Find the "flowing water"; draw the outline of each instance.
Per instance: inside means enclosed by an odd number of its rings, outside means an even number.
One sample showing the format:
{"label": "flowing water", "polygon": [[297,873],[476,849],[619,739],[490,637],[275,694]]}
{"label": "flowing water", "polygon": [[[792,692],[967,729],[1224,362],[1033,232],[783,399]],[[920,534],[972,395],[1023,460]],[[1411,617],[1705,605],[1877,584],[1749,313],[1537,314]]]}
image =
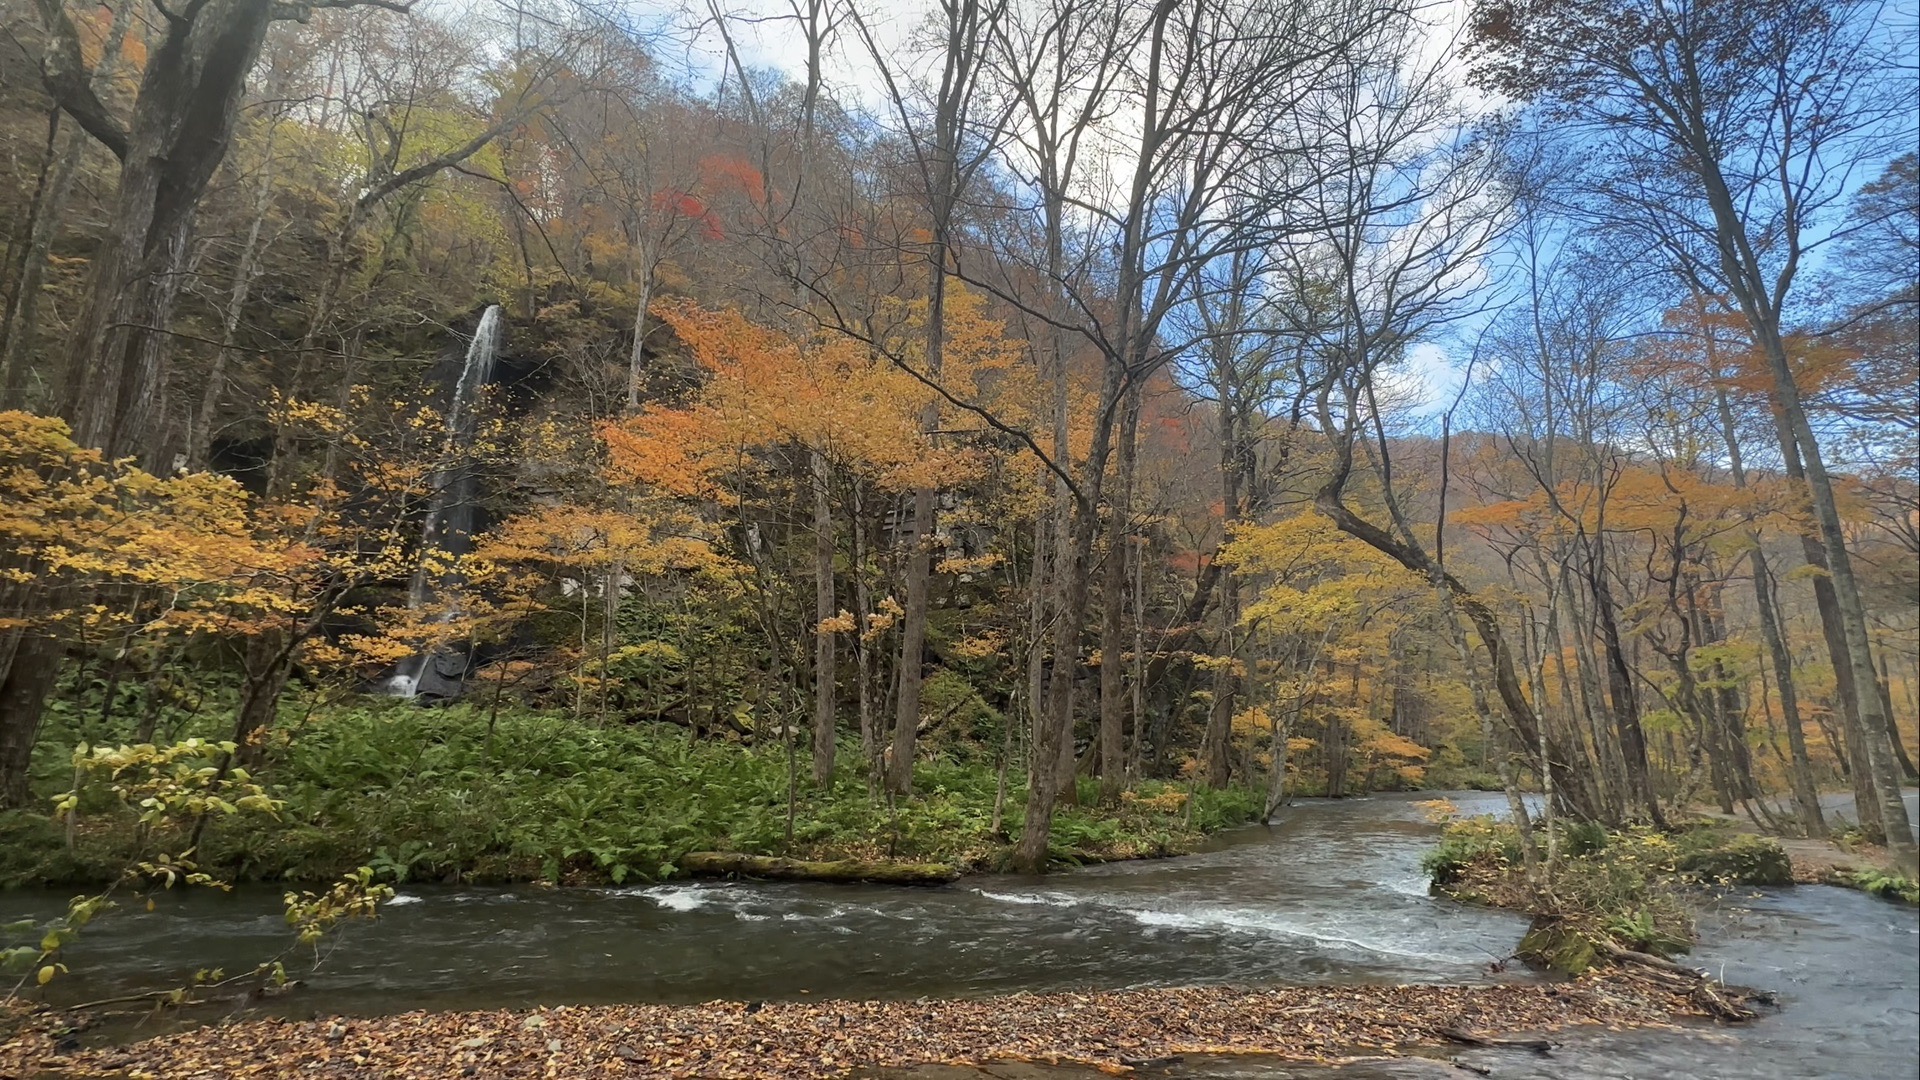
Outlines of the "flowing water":
{"label": "flowing water", "polygon": [[[573,1003],[824,997],[927,997],[1210,983],[1475,982],[1532,977],[1514,967],[1496,975],[1488,963],[1511,952],[1527,925],[1520,916],[1430,898],[1417,863],[1436,833],[1410,795],[1297,805],[1279,825],[1238,830],[1195,857],[1100,866],[1038,878],[976,877],[938,890],[816,885],[700,883],[604,889],[406,888],[375,925],[351,928],[298,992],[276,1003],[291,1015]],[[1460,1055],[1504,1077],[1913,1077],[1920,1049],[1920,922],[1913,911],[1846,890],[1810,886],[1736,896],[1707,920],[1706,940],[1690,962],[1725,973],[1727,980],[1779,990],[1787,1008],[1747,1029],[1691,1033],[1574,1034],[1551,1059],[1487,1051]],[[243,890],[179,900],[154,912],[120,912],[89,929],[70,957],[92,996],[175,984],[197,967],[243,968],[285,943],[277,892]],[[1281,1078],[1298,1068],[1254,1061],[1200,1061],[1171,1066],[1166,1076]],[[0,894],[0,917],[52,913],[64,898],[48,893]],[[1410,1062],[1342,1071],[1341,1076],[1465,1076],[1438,1063]],[[1499,812],[1499,796],[1454,796],[1466,812]]]}

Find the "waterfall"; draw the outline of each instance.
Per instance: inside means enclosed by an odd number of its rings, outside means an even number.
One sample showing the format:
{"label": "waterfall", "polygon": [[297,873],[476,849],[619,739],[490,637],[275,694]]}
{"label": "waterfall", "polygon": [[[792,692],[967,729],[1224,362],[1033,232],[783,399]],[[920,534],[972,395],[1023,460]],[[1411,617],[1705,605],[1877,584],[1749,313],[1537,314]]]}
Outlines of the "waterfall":
{"label": "waterfall", "polygon": [[[431,478],[429,507],[422,528],[420,553],[436,551],[455,556],[470,552],[478,490],[477,478],[470,462],[465,459],[474,441],[476,422],[474,408],[480,391],[492,381],[494,368],[504,336],[504,318],[500,305],[489,305],[477,324],[447,410],[440,466]],[[410,698],[421,694],[423,682],[433,681],[437,696],[453,696],[465,672],[468,656],[455,650],[441,650],[433,654],[421,654],[402,663],[384,685],[389,694]],[[424,564],[414,572],[408,595],[409,608],[417,611],[432,600],[437,586],[455,583],[449,575],[433,578]]]}

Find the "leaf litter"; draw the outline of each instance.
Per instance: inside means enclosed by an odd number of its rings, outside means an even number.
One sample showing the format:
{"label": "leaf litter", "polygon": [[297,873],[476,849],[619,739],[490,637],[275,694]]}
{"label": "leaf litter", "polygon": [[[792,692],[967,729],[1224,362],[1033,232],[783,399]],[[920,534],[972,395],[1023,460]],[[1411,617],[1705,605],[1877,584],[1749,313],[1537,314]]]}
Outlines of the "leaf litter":
{"label": "leaf litter", "polygon": [[1439,1029],[1541,1033],[1579,1025],[1655,1027],[1698,1014],[1685,998],[1615,969],[1564,982],[1520,982],[1483,986],[1407,985],[1306,986],[1253,989],[1210,987],[1016,995],[966,1000],[782,1002],[561,1006],[519,1011],[416,1012],[371,1018],[248,1019],[159,1036],[129,1045],[79,1048],[58,1013],[36,1017],[0,1044],[0,1077],[7,1080],[307,1078],[311,1080],[405,1080],[611,1077],[722,1080],[824,1080],[864,1069],[1019,1061],[1084,1066],[1120,1076],[1141,1062],[1198,1054],[1259,1055],[1332,1062],[1362,1054],[1389,1055],[1440,1041]]}

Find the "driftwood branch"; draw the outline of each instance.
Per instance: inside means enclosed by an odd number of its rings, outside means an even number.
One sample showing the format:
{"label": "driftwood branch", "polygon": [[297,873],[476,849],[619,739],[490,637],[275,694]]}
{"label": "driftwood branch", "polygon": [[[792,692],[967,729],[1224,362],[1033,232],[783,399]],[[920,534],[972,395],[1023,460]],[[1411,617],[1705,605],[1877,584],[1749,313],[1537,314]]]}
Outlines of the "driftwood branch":
{"label": "driftwood branch", "polygon": [[1673,989],[1685,993],[1689,1000],[1711,1016],[1726,1022],[1745,1022],[1755,1019],[1759,1014],[1745,1002],[1771,1003],[1772,994],[1747,988],[1726,985],[1702,972],[1654,955],[1621,948],[1601,939],[1595,944],[1613,963],[1635,967],[1657,975]]}

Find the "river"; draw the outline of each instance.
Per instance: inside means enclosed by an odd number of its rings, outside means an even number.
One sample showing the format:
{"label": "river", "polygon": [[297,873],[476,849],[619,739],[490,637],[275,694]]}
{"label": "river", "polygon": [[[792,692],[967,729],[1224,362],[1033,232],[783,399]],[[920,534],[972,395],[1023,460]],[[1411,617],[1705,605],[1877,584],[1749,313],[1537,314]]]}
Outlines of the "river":
{"label": "river", "polygon": [[[831,997],[953,997],[1013,992],[1219,983],[1470,982],[1534,978],[1516,965],[1495,973],[1489,963],[1510,953],[1527,925],[1521,916],[1430,898],[1418,863],[1437,833],[1411,795],[1296,805],[1278,825],[1233,831],[1194,857],[1089,867],[1039,878],[975,877],[938,890],[790,884],[682,883],[602,889],[405,887],[375,925],[350,927],[312,973],[288,965],[307,985],[275,1004],[289,1015],[641,1001]],[[1705,939],[1690,961],[1737,982],[1779,990],[1786,1008],[1748,1028],[1687,1033],[1574,1033],[1551,1058],[1478,1051],[1459,1055],[1504,1077],[1913,1077],[1920,1054],[1920,919],[1914,911],[1844,889],[1807,887],[1752,892],[1726,900],[1704,922]],[[199,894],[105,918],[69,950],[73,991],[96,996],[174,985],[199,967],[242,969],[285,944],[277,892],[243,888],[230,895]],[[1166,1076],[1281,1078],[1298,1069],[1261,1061],[1197,1061],[1170,1066]],[[31,892],[0,894],[0,916],[48,915],[65,897]],[[1438,1063],[1414,1061],[1342,1072],[1355,1077],[1465,1076]],[[1466,793],[1451,798],[1468,813],[1502,811],[1501,797]]]}

